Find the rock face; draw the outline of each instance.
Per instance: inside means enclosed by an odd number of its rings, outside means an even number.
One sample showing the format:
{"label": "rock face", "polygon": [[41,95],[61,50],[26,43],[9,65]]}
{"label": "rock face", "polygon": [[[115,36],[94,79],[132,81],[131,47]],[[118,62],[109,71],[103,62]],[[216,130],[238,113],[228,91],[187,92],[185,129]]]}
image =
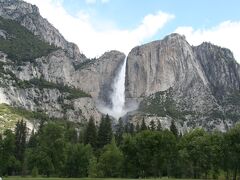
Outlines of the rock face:
{"label": "rock face", "polygon": [[7,19],[11,19],[16,21],[20,23],[21,25],[25,27],[35,35],[40,37],[43,40],[47,42],[63,49],[67,50],[68,53],[72,60],[79,62],[82,62],[86,60],[86,57],[82,54],[80,52],[78,48],[75,44],[67,42],[57,29],[52,26],[49,22],[40,15],[38,8],[34,5],[32,5],[21,0],[0,0],[0,16]]}
{"label": "rock face", "polygon": [[213,94],[216,98],[223,98],[224,95],[230,94],[234,91],[239,91],[240,87],[240,66],[236,62],[231,51],[228,49],[215,46],[209,43],[204,43],[201,45],[193,48],[195,54],[204,71],[204,72],[209,83]]}
{"label": "rock face", "polygon": [[[208,43],[204,43],[199,46],[195,47],[190,46],[183,36],[176,34],[172,34],[159,41],[157,41],[133,48],[128,57],[126,87],[126,94],[129,99],[142,99],[139,111],[143,113],[140,117],[144,116],[149,117],[155,116],[155,119],[168,119],[168,121],[175,119],[179,126],[195,127],[198,126],[208,129],[212,129],[216,127],[219,129],[225,130],[238,119],[234,119],[239,111],[240,106],[232,107],[228,107],[231,103],[227,102],[232,95],[238,96],[240,84],[239,71],[240,66],[234,59],[233,55],[229,50],[212,45]],[[229,110],[233,108],[234,112],[229,117]],[[133,119],[139,116],[138,114]]]}
{"label": "rock face", "polygon": [[[196,47],[190,46],[183,36],[172,34],[162,40],[153,42],[133,48],[127,57],[126,82],[126,103],[130,109],[135,100],[139,103],[139,109],[127,115],[129,121],[138,122],[144,117],[147,123],[160,120],[164,127],[169,127],[171,120],[175,121],[178,128],[183,131],[196,127],[202,127],[209,130],[216,128],[224,131],[240,120],[240,66],[236,62],[230,50],[213,45],[209,43],[204,43]],[[9,54],[0,49],[0,103],[5,103],[15,107],[19,107],[36,112],[43,112],[49,116],[68,120],[84,124],[92,115],[96,121],[100,120],[102,114],[96,109],[96,104],[109,105],[110,101],[109,96],[112,91],[112,83],[125,57],[123,53],[116,51],[105,52],[100,58],[89,59],[82,55],[75,44],[66,41],[62,35],[45,19],[41,17],[37,7],[19,0],[0,0],[0,17],[17,21],[19,24],[14,26],[26,27],[22,31],[29,31],[38,37],[40,42],[44,41],[55,46],[51,51],[33,58],[22,61],[10,58]],[[0,41],[4,43],[15,36],[2,27],[0,18]],[[10,106],[4,105],[3,107],[11,109]],[[39,47],[47,45],[40,43]]]}
{"label": "rock face", "polygon": [[[1,74],[0,78],[1,86],[1,103],[7,103],[14,106],[24,108],[28,110],[45,113],[51,117],[66,119],[82,123],[93,116],[96,121],[100,120],[101,114],[97,109],[95,103],[100,101],[106,104],[109,100],[108,94],[112,91],[111,84],[118,69],[125,57],[123,53],[116,51],[107,52],[98,58],[91,59],[87,59],[84,55],[79,52],[78,48],[75,44],[67,42],[61,34],[45,19],[41,17],[37,7],[19,0],[0,0],[0,16],[6,19],[10,19],[16,21],[44,41],[59,48],[48,55],[22,62],[16,62],[16,60],[8,58],[8,54],[0,51],[0,58]],[[0,26],[0,38],[5,39],[7,36],[14,37]]]}

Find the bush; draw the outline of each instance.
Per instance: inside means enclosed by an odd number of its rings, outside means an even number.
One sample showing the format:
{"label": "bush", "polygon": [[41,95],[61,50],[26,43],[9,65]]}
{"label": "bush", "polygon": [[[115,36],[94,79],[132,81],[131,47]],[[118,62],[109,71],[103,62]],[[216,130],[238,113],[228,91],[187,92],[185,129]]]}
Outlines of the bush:
{"label": "bush", "polygon": [[38,169],[39,168],[35,167],[33,168],[31,173],[32,177],[36,177],[40,174],[38,174]]}

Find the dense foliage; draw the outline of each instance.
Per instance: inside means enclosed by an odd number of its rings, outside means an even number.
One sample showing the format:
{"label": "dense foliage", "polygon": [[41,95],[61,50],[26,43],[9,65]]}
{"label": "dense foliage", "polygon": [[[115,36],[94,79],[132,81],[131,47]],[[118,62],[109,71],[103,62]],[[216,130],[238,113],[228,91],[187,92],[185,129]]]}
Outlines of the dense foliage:
{"label": "dense foliage", "polygon": [[40,40],[40,38],[36,36],[15,21],[7,19],[0,17],[0,30],[4,32],[5,36],[0,36],[0,51],[2,51],[7,54],[9,58],[19,63],[26,61],[31,61],[39,57],[45,56],[49,54],[51,52],[57,49],[56,47]]}
{"label": "dense foliage", "polygon": [[41,124],[37,132],[32,132],[28,140],[26,125],[23,121],[17,123],[14,133],[10,130],[6,130],[0,137],[0,175],[31,175],[35,177],[39,175],[67,177],[120,177],[131,178],[162,177],[164,176],[182,178],[218,178],[219,176],[229,179],[235,179],[239,177],[240,169],[240,125],[238,124],[226,133],[218,132],[207,132],[201,129],[195,129],[181,136],[172,121],[170,130],[163,130],[160,123],[152,121],[148,126],[144,119],[138,128],[131,124],[124,124],[121,119],[112,131],[111,119],[107,116],[102,118],[98,127],[92,117],[85,128],[78,130],[71,124],[66,122],[62,123],[50,121]]}

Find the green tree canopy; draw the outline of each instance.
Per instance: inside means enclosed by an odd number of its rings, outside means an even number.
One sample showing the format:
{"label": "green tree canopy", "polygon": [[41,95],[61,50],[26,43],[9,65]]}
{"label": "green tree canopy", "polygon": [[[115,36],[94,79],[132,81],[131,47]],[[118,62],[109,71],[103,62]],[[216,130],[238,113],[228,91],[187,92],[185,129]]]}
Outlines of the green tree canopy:
{"label": "green tree canopy", "polygon": [[120,177],[121,173],[122,175],[123,161],[123,155],[122,153],[117,146],[115,142],[115,138],[113,138],[111,144],[106,145],[103,149],[103,151],[99,158],[98,168],[99,176],[102,177]]}

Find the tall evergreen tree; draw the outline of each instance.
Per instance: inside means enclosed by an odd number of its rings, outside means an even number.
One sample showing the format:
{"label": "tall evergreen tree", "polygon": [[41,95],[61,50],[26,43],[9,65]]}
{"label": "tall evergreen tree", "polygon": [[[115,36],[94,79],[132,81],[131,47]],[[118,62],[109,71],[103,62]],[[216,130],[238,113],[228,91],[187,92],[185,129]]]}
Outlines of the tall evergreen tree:
{"label": "tall evergreen tree", "polygon": [[15,153],[16,159],[20,161],[22,164],[24,160],[24,156],[26,147],[26,140],[27,132],[26,121],[25,123],[22,119],[21,121],[18,121],[15,128],[15,144],[16,148],[15,149]]}
{"label": "tall evergreen tree", "polygon": [[15,155],[14,157],[16,147],[15,144],[15,136],[11,130],[5,130],[3,134],[3,139],[1,144],[1,148],[0,153],[1,151],[0,158],[0,173],[3,175],[12,175],[12,173],[19,169],[19,165],[20,165],[18,160],[16,160]]}
{"label": "tall evergreen tree", "polygon": [[110,144],[112,139],[113,134],[112,129],[112,123],[110,118],[108,114],[107,114],[105,119],[105,123],[106,135],[106,140],[107,144]]}
{"label": "tall evergreen tree", "polygon": [[130,122],[126,123],[124,128],[124,132],[127,133],[133,134],[135,129],[135,128],[133,123],[128,123]]}
{"label": "tall evergreen tree", "polygon": [[123,122],[121,118],[120,118],[117,125],[116,129],[115,138],[118,145],[121,144],[123,138],[124,128]]}
{"label": "tall evergreen tree", "polygon": [[138,121],[136,127],[136,132],[138,133],[140,130],[140,126]]}
{"label": "tall evergreen tree", "polygon": [[155,124],[153,120],[150,121],[149,129],[152,131],[154,131],[156,129]]}
{"label": "tall evergreen tree", "polygon": [[173,119],[171,122],[170,129],[170,130],[177,138],[178,134],[178,131],[174,121]]}
{"label": "tall evergreen tree", "polygon": [[143,130],[147,130],[147,125],[146,127],[145,119],[143,117],[140,130],[143,131]]}
{"label": "tall evergreen tree", "polygon": [[97,132],[95,124],[95,122],[92,116],[91,116],[88,123],[85,133],[84,138],[84,142],[85,144],[89,144],[94,148],[96,148],[97,138]]}
{"label": "tall evergreen tree", "polygon": [[129,126],[129,132],[130,134],[134,134],[134,130],[135,128],[133,123],[130,123]]}
{"label": "tall evergreen tree", "polygon": [[110,115],[106,115],[106,118],[102,117],[99,127],[98,135],[97,140],[97,144],[98,148],[101,148],[107,144],[109,144],[111,141],[113,133],[112,132],[112,127],[111,120],[109,116]]}
{"label": "tall evergreen tree", "polygon": [[125,123],[124,130],[125,133],[129,133],[129,123]]}
{"label": "tall evergreen tree", "polygon": [[70,142],[74,144],[78,143],[78,134],[76,128],[70,123],[68,121],[66,125],[67,127],[65,131],[65,135],[64,135],[67,142]]}
{"label": "tall evergreen tree", "polygon": [[28,148],[33,148],[37,146],[37,133],[36,135],[33,129],[32,131],[27,145]]}
{"label": "tall evergreen tree", "polygon": [[157,131],[161,131],[162,129],[161,123],[159,119],[157,123]]}

